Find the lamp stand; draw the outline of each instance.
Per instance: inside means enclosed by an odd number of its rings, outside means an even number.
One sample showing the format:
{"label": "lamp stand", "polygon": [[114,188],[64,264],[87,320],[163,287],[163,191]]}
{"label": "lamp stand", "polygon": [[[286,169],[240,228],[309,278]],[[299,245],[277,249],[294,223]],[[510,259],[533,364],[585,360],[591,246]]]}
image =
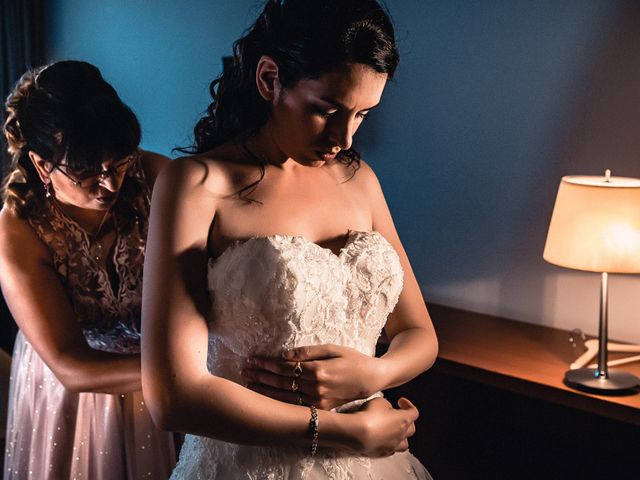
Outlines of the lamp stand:
{"label": "lamp stand", "polygon": [[604,272],[601,275],[600,307],[598,363],[597,368],[583,368],[570,370],[565,373],[564,381],[567,386],[579,390],[602,395],[621,395],[637,393],[636,387],[640,385],[640,379],[631,373],[616,371],[608,372],[608,354],[607,350],[608,336],[608,273]]}

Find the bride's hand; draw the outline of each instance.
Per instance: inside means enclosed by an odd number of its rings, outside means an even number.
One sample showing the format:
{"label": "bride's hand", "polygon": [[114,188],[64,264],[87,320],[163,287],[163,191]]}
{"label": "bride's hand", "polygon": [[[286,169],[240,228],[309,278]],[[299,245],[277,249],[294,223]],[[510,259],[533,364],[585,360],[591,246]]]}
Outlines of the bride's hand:
{"label": "bride's hand", "polygon": [[360,443],[356,448],[359,453],[370,457],[389,456],[396,452],[408,450],[408,440],[415,432],[415,422],[418,417],[418,410],[407,398],[398,399],[398,407],[396,410],[385,398],[375,398],[363,405],[359,411],[353,414],[356,417],[361,416],[363,428],[356,436]]}
{"label": "bride's hand", "polygon": [[[289,403],[308,405],[312,404],[321,409],[327,410],[356,399],[366,398],[382,388],[379,383],[381,362],[378,358],[367,356],[352,348],[335,345],[302,346],[285,352],[284,359],[257,357],[250,359],[242,374],[249,382],[249,388],[272,398]],[[297,362],[301,363],[296,371]]]}

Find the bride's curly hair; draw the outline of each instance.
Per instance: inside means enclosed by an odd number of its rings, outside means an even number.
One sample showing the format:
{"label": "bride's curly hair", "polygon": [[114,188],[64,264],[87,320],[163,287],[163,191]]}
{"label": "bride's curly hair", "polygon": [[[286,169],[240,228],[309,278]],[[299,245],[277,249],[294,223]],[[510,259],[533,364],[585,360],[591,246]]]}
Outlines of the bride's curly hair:
{"label": "bride's curly hair", "polygon": [[[89,63],[78,61],[62,61],[43,67],[39,67],[26,72],[18,81],[6,101],[2,129],[10,156],[10,164],[2,188],[2,200],[7,207],[23,218],[38,211],[42,207],[44,196],[43,185],[28,155],[29,150],[36,153],[55,166],[63,160],[72,170],[97,170],[105,158],[120,159],[136,151],[141,138],[141,129],[135,114],[123,103],[111,85],[105,81],[98,69]],[[141,188],[133,177],[126,176],[120,195],[126,199]]]}
{"label": "bride's curly hair", "polygon": [[[194,146],[178,150],[184,153],[202,153],[239,136],[252,134],[265,124],[269,115],[269,105],[260,95],[256,86],[256,70],[259,59],[265,54],[277,62],[279,82],[286,88],[290,88],[303,78],[314,79],[348,64],[357,63],[367,65],[377,72],[393,76],[399,60],[392,23],[385,9],[375,0],[268,0],[260,16],[244,35],[234,43],[232,58],[219,77],[210,82],[210,93],[213,100],[204,115],[194,127]],[[337,159],[348,165],[359,164],[360,156],[353,148],[340,152]]]}

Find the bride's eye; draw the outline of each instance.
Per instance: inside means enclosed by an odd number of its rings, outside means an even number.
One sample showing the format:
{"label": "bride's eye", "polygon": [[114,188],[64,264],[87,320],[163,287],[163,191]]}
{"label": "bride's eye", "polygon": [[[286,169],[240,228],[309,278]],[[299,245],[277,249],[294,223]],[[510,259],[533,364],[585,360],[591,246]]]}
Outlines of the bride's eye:
{"label": "bride's eye", "polygon": [[337,112],[337,110],[335,109],[327,109],[319,107],[314,107],[314,113],[319,116],[323,118],[329,118]]}

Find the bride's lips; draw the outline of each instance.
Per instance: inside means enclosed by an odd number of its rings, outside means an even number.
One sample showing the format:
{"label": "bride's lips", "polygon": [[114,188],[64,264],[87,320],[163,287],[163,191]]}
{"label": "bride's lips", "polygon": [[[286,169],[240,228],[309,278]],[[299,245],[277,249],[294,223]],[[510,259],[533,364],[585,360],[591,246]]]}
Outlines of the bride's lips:
{"label": "bride's lips", "polygon": [[322,160],[324,161],[328,161],[333,160],[337,156],[338,152],[326,151],[316,151],[316,155]]}

